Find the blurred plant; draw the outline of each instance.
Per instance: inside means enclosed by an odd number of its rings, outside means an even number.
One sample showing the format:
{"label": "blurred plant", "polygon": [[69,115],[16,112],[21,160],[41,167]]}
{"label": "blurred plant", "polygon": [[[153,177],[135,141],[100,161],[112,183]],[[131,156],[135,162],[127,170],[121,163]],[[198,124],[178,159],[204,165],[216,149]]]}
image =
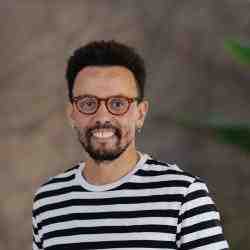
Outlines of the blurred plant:
{"label": "blurred plant", "polygon": [[215,137],[218,143],[230,144],[238,146],[242,151],[250,152],[250,123],[239,122],[231,121],[224,119],[220,116],[216,115],[213,115],[205,119],[197,120],[186,116],[180,116],[175,119],[177,123],[185,127],[188,127],[194,129],[205,131]]}
{"label": "blurred plant", "polygon": [[[225,119],[221,116],[215,115],[205,119],[197,121],[189,117],[185,117],[181,116],[176,119],[177,123],[180,123],[186,127],[190,127],[200,129],[206,129],[214,134],[216,139],[220,143],[230,144],[237,145],[241,149],[245,151],[250,152],[250,122],[234,121],[230,121]],[[230,39],[224,42],[224,47],[235,60],[240,63],[250,65],[250,44],[245,44],[237,40]]]}
{"label": "blurred plant", "polygon": [[224,46],[226,50],[230,53],[233,58],[236,59],[239,63],[246,64],[250,64],[250,44],[246,44],[237,40],[236,40],[229,39],[224,42]]}

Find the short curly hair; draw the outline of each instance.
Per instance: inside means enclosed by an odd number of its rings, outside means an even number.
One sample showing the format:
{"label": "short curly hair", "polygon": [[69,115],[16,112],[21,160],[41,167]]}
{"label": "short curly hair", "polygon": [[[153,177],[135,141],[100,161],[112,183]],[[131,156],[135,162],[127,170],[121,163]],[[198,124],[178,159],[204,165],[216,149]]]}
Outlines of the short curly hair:
{"label": "short curly hair", "polygon": [[139,101],[142,101],[144,97],[144,92],[146,76],[146,73],[144,61],[140,55],[136,52],[134,48],[128,46],[113,40],[109,41],[105,41],[94,41],[87,44],[75,50],[72,56],[69,57],[66,70],[66,77],[68,89],[68,94],[70,102],[72,103],[74,83],[75,79],[77,75],[84,67],[91,66],[123,66],[130,70],[133,74],[136,80],[138,90],[139,94]]}

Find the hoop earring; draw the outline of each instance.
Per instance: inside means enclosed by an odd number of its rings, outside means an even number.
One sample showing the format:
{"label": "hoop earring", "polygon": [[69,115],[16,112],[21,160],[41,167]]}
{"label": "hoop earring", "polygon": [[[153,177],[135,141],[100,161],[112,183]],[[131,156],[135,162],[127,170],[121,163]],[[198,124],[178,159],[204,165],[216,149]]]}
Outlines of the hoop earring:
{"label": "hoop earring", "polygon": [[141,127],[137,127],[136,130],[137,133],[141,133],[141,129],[143,129]]}

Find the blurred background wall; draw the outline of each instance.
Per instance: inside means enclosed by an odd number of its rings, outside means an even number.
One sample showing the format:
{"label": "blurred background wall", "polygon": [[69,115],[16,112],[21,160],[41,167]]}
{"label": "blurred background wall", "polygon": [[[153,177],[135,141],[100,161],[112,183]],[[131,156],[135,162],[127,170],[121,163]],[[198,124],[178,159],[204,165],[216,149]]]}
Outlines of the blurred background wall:
{"label": "blurred background wall", "polygon": [[31,211],[33,194],[40,184],[46,181],[48,177],[63,171],[84,158],[84,153],[65,117],[65,107],[67,100],[67,90],[64,76],[67,59],[74,49],[94,39],[115,39],[135,47],[145,59],[148,71],[146,93],[151,103],[150,111],[138,143],[139,149],[170,163],[176,163],[185,170],[202,177],[206,182],[221,214],[226,237],[235,249],[250,249],[250,223],[249,204],[250,200],[249,167],[250,155],[231,145],[218,144],[213,137],[201,130],[179,126],[172,118],[179,114],[186,114],[196,119],[202,119],[215,113],[230,119],[248,121],[250,113],[250,68],[237,64],[226,52],[223,45],[225,39],[233,37],[250,41],[250,2],[246,0],[212,0],[208,1],[188,0],[159,0],[155,1],[143,0],[73,0],[33,1],[1,0],[0,5],[0,35],[0,78],[1,144],[0,155],[1,163],[0,186],[0,250],[10,250],[31,249]]}

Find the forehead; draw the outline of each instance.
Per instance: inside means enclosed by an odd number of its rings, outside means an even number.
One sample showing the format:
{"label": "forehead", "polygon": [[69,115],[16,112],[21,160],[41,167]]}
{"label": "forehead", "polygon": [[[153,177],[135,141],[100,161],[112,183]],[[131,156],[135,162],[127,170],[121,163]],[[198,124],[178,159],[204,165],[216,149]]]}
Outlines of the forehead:
{"label": "forehead", "polygon": [[87,66],[80,71],[77,75],[75,79],[73,92],[75,96],[87,94],[91,95],[95,95],[101,97],[105,97],[113,95],[117,95],[136,96],[137,94],[137,87],[135,78],[132,72],[126,68],[121,66]]}

